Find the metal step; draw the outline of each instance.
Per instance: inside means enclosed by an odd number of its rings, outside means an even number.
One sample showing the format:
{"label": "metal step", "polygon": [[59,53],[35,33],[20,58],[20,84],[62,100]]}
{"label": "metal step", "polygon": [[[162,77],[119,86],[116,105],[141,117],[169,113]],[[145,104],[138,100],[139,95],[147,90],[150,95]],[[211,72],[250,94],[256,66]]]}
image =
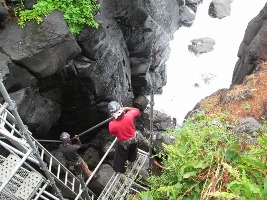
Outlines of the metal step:
{"label": "metal step", "polygon": [[28,200],[32,198],[36,193],[36,192],[39,188],[44,179],[43,180],[43,176],[36,172],[32,171],[31,171],[26,178],[27,179],[24,179],[21,185],[18,189],[15,194],[15,196],[24,200]]}
{"label": "metal step", "polygon": [[[16,166],[19,161],[20,163],[21,158],[17,156],[13,155],[10,154],[1,164],[0,167],[0,181],[1,185],[10,177],[13,170]],[[15,175],[5,187],[6,194],[7,193],[14,194],[18,188],[19,184],[20,186],[20,181],[21,181],[27,176],[21,177],[20,177],[17,175]]]}
{"label": "metal step", "polygon": [[143,166],[145,162],[148,157],[148,153],[138,149],[138,155],[136,161],[129,166],[125,174],[118,173],[114,173],[107,184],[98,198],[98,200],[123,200],[129,191],[131,187]]}
{"label": "metal step", "polygon": [[[20,167],[12,178],[8,183],[0,194],[0,200],[27,200],[32,199],[36,200],[43,199],[47,200],[48,199],[53,199],[58,200],[58,198],[51,194],[47,194],[46,189],[48,185],[48,182],[44,182],[44,177],[36,171],[30,171],[22,167]],[[17,156],[11,154],[6,158],[0,155],[0,179],[3,183],[10,175],[15,167],[17,162],[22,159]],[[41,197],[46,196],[45,199]]]}
{"label": "metal step", "polygon": [[[26,200],[31,198],[39,187],[43,180],[43,176],[38,173],[33,171],[29,171],[25,169],[21,166],[16,172],[16,173],[11,179],[0,194],[0,199],[13,199]],[[0,158],[0,178],[1,184],[10,177],[14,169],[18,164],[21,160],[22,159],[18,156],[10,154],[7,158],[6,158],[2,156]]]}

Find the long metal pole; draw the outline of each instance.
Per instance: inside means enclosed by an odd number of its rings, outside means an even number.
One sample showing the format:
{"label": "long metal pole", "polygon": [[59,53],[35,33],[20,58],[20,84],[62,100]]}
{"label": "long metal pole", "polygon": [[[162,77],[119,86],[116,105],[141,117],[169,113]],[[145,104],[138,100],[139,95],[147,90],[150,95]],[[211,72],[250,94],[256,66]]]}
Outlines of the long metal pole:
{"label": "long metal pole", "polygon": [[[109,122],[110,121],[114,119],[114,117],[111,117],[102,122],[98,124],[93,127],[92,127],[85,131],[77,135],[79,136],[79,137],[99,127],[104,124]],[[37,141],[42,142],[46,142],[51,143],[49,142],[54,143],[62,143],[62,141],[58,140],[50,140],[40,139],[36,139]],[[0,139],[4,139],[6,138],[0,137]],[[70,139],[72,140],[75,138]]]}
{"label": "long metal pole", "polygon": [[[92,127],[87,130],[83,132],[78,135],[79,137],[95,129],[108,122],[114,119],[114,117],[111,117],[102,122],[98,124],[93,127]],[[62,143],[62,141],[58,140],[48,140],[40,139],[36,139],[37,141],[42,142],[46,142],[50,143],[48,142],[55,143]],[[1,139],[5,139],[7,138],[1,137],[0,138]],[[75,138],[70,139],[72,140]]]}
{"label": "long metal pole", "polygon": [[[79,136],[79,137],[93,130],[106,123],[114,119],[114,117],[111,117],[102,122],[94,126],[83,132],[77,135]],[[75,138],[70,139],[72,140]]]}
{"label": "long metal pole", "polygon": [[153,164],[152,157],[153,139],[154,141],[153,126],[153,115],[154,99],[154,94],[153,87],[151,88],[150,101],[150,136],[149,151],[149,168],[151,171],[153,166],[151,165]]}
{"label": "long metal pole", "polygon": [[49,180],[51,185],[55,192],[55,195],[59,197],[62,200],[64,200],[60,191],[57,187],[53,178],[47,168],[44,162],[40,156],[36,147],[31,139],[30,134],[29,136],[28,128],[23,124],[22,120],[19,115],[15,105],[15,102],[12,101],[3,83],[3,81],[1,77],[0,80],[0,90],[5,100],[10,106],[11,107],[9,107],[13,115],[14,115],[21,130],[22,135],[23,134],[33,150],[33,153],[36,157],[39,162],[40,166],[41,170],[42,169],[46,176]]}

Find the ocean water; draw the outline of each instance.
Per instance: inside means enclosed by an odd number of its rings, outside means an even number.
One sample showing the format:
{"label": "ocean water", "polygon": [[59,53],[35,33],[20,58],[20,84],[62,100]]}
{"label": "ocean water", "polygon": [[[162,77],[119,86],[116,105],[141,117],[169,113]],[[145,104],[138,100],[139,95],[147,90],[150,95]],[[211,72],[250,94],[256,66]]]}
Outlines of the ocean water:
{"label": "ocean water", "polygon": [[[247,25],[260,11],[264,6],[267,0],[256,0],[252,1],[244,0],[234,0],[231,4],[231,15],[222,19],[212,18],[208,15],[208,10],[211,0],[205,0],[199,5],[195,20],[191,27],[182,27],[175,33],[174,38],[170,43],[171,51],[169,59],[166,63],[167,67],[167,84],[163,89],[163,94],[159,95],[155,95],[155,104],[153,108],[169,115],[177,120],[178,125],[182,123],[185,116],[200,100],[210,95],[219,89],[225,88],[229,88],[235,64],[238,59],[237,55],[239,47],[244,36]],[[215,40],[214,50],[208,53],[197,56],[187,50],[193,39],[203,38],[201,37],[209,37]],[[204,82],[203,77],[208,77],[208,81]]]}

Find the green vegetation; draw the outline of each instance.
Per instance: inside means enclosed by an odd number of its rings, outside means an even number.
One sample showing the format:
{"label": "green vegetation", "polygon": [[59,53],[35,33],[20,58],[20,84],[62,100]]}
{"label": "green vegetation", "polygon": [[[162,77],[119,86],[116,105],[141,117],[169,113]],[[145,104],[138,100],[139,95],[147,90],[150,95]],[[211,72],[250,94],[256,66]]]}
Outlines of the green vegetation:
{"label": "green vegetation", "polygon": [[251,107],[251,106],[248,102],[244,102],[243,104],[243,108],[246,109],[250,109]]}
{"label": "green vegetation", "polygon": [[18,22],[21,27],[25,27],[25,21],[36,20],[38,24],[43,21],[43,17],[49,15],[52,11],[57,10],[63,12],[64,18],[67,22],[70,32],[75,35],[79,33],[85,25],[93,27],[98,28],[98,24],[95,21],[94,17],[94,13],[101,7],[97,4],[96,0],[37,0],[37,3],[34,5],[32,10],[25,10],[24,3],[23,5],[23,0],[19,3],[16,8],[15,13],[18,19]]}
{"label": "green vegetation", "polygon": [[258,135],[257,142],[245,134],[238,136],[227,129],[226,122],[222,122],[221,126],[217,126],[212,123],[212,119],[202,114],[197,114],[192,117],[178,130],[174,130],[176,139],[175,144],[171,145],[165,145],[165,152],[168,157],[164,161],[163,165],[165,166],[161,176],[152,176],[147,180],[151,190],[143,192],[135,197],[135,199],[152,200],[178,200],[221,199],[228,200],[232,199],[253,200],[262,200],[267,199],[267,179],[266,175],[267,171],[267,152],[267,123],[258,130]]}

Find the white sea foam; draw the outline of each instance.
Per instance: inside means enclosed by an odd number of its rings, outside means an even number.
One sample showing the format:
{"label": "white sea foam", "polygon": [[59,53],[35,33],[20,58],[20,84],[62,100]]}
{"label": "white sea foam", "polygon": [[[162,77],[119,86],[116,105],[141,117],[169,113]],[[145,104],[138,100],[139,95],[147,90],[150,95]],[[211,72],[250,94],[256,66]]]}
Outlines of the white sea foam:
{"label": "white sea foam", "polygon": [[[180,28],[174,35],[174,40],[170,42],[171,50],[170,59],[166,62],[167,66],[167,84],[163,89],[163,95],[155,95],[155,109],[162,111],[171,116],[177,118],[177,123],[181,124],[185,116],[195,105],[197,102],[221,88],[229,88],[235,64],[238,59],[237,54],[239,46],[244,36],[245,30],[249,21],[253,19],[260,11],[264,6],[267,0],[256,0],[252,1],[244,0],[234,0],[231,6],[231,15],[222,19],[212,18],[208,15],[208,10],[211,0],[206,0],[199,5],[195,21],[190,28],[184,27]],[[215,40],[214,51],[204,54],[197,57],[188,51],[188,46],[192,39],[202,38],[203,37],[209,37]],[[204,74],[213,74],[216,78],[212,79],[209,84],[205,84],[201,77]],[[194,87],[196,82],[200,87]]]}

